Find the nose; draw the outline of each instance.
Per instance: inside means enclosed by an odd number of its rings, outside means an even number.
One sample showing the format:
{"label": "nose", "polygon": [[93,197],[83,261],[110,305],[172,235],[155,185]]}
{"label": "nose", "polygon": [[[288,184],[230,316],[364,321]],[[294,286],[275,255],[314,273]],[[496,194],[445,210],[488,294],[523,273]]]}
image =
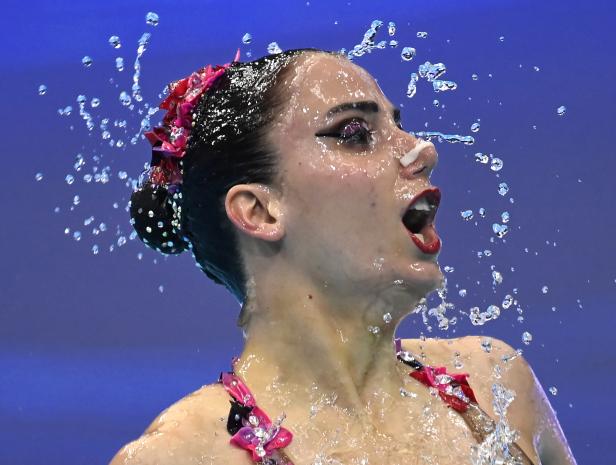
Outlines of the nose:
{"label": "nose", "polygon": [[415,140],[415,144],[412,149],[400,158],[399,161],[402,166],[401,172],[401,176],[406,179],[411,179],[421,172],[425,176],[429,177],[437,163],[438,159],[438,155],[433,143],[420,138]]}

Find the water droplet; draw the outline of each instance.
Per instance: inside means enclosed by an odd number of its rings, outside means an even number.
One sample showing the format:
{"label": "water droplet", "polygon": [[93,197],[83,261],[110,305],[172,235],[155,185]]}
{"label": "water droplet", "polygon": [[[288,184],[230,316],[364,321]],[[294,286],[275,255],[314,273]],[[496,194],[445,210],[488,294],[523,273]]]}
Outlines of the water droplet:
{"label": "water droplet", "polygon": [[505,38],[503,37],[505,36],[500,36],[499,39],[500,42],[503,42]]}
{"label": "water droplet", "polygon": [[92,246],[92,252],[94,255],[98,254],[99,250],[98,244],[97,246],[96,244]]}
{"label": "water droplet", "polygon": [[503,161],[499,158],[496,157],[492,159],[490,169],[491,167],[491,170],[496,172],[501,170],[503,167]]}
{"label": "water droplet", "polygon": [[505,196],[509,191],[509,187],[508,184],[503,182],[504,183],[500,183],[499,186],[498,192],[501,196]]}
{"label": "water droplet", "polygon": [[558,390],[555,386],[551,386],[550,388],[549,386],[549,392],[554,396],[556,396],[558,392]]}
{"label": "water droplet", "polygon": [[126,91],[122,91],[119,97],[119,99],[122,104],[122,105],[126,106],[130,105],[131,101],[131,97],[130,96]]}
{"label": "water droplet", "polygon": [[474,81],[478,80],[478,75],[474,73],[475,74],[471,74],[473,75],[471,76],[473,80],[476,80]]}
{"label": "water droplet", "polygon": [[528,332],[524,332],[522,335],[522,341],[525,345],[529,345],[533,338],[531,334]]}
{"label": "water droplet", "polygon": [[62,109],[63,108],[58,109],[58,111],[59,115],[64,116],[68,116],[71,114],[72,110],[72,106],[66,106],[66,107]]}
{"label": "water droplet", "polygon": [[508,232],[508,228],[506,225],[502,225],[497,223],[492,224],[493,232],[500,238],[504,237]]}
{"label": "water droplet", "polygon": [[559,116],[563,116],[564,115],[566,111],[566,107],[565,106],[561,106],[557,108],[557,113]]}
{"label": "water droplet", "polygon": [[513,303],[513,297],[509,294],[504,297],[502,304],[503,309],[508,309]]}
{"label": "water droplet", "polygon": [[38,88],[38,94],[42,96],[43,95],[45,95],[47,90],[47,86],[43,84],[40,84]]}
{"label": "water droplet", "polygon": [[407,97],[412,98],[416,93],[416,84],[418,80],[418,75],[415,73],[411,73],[411,77],[409,83],[407,87]]}
{"label": "water droplet", "polygon": [[484,209],[486,208],[480,207],[482,208],[479,208],[478,212],[481,217],[485,217],[486,210]]}
{"label": "water droplet", "polygon": [[117,245],[120,246],[124,245],[126,242],[127,241],[125,236],[119,236],[117,240]]}
{"label": "water droplet", "polygon": [[116,69],[121,72],[124,68],[124,61],[122,57],[117,57],[115,60],[116,65]]}
{"label": "water droplet", "polygon": [[433,90],[436,92],[441,92],[449,90],[453,90],[457,89],[457,83],[453,82],[454,81],[438,80],[434,80],[433,83]]}
{"label": "water droplet", "polygon": [[101,101],[99,100],[101,99],[94,97],[96,98],[92,98],[90,104],[92,108],[95,108],[99,106]]}
{"label": "water droplet", "polygon": [[467,290],[465,289],[460,289],[458,293],[460,295],[458,296],[465,297],[467,294]]}
{"label": "water droplet", "polygon": [[268,45],[267,50],[267,52],[270,54],[278,54],[283,52],[277,43],[278,42],[272,42]]}
{"label": "water droplet", "polygon": [[377,334],[380,332],[380,328],[378,326],[374,326],[370,325],[368,327],[368,331],[371,333],[376,335]]}
{"label": "water droplet", "polygon": [[399,44],[397,40],[393,39],[391,40],[390,40],[389,44],[391,48],[396,48],[398,45]]}
{"label": "water droplet", "polygon": [[473,211],[471,210],[460,211],[461,216],[464,220],[469,221],[473,218]]}
{"label": "water droplet", "polygon": [[117,49],[121,47],[121,44],[120,39],[118,36],[114,35],[108,39],[109,44],[114,48]]}
{"label": "water droplet", "polygon": [[488,353],[490,353],[492,349],[492,345],[491,340],[490,338],[483,338],[481,341],[481,346],[484,351]]}
{"label": "water droplet", "polygon": [[249,33],[245,33],[242,38],[242,43],[245,44],[250,44],[252,41],[252,35]]}
{"label": "water droplet", "polygon": [[548,286],[543,286],[541,289],[541,290],[543,294],[547,294],[549,289],[548,290]]}
{"label": "water droplet", "polygon": [[444,269],[445,272],[450,273],[454,271],[454,267],[450,266],[445,266]]}
{"label": "water droplet", "polygon": [[70,185],[71,184],[74,182],[74,176],[70,174],[67,174],[65,178],[66,183]]}
{"label": "water droplet", "polygon": [[418,32],[417,33],[417,38],[427,38],[428,36],[428,32],[422,31]]}
{"label": "water droplet", "polygon": [[74,205],[78,205],[80,203],[80,199],[79,195],[75,195],[73,198],[73,203]]}
{"label": "water droplet", "polygon": [[440,103],[438,99],[434,99],[433,101],[433,105],[436,107],[439,107]]}
{"label": "water droplet", "polygon": [[401,58],[405,61],[411,61],[414,57],[416,55],[416,51],[415,48],[411,47],[404,47],[401,52]]}
{"label": "water droplet", "polygon": [[494,305],[490,305],[487,309],[486,312],[488,316],[492,319],[496,319],[499,315],[500,317],[500,309],[498,306]]}
{"label": "water droplet", "polygon": [[146,14],[145,21],[146,19],[146,24],[153,26],[157,26],[159,23],[159,15],[154,12],[149,12]]}
{"label": "water droplet", "polygon": [[489,156],[480,152],[476,152],[474,156],[476,162],[483,164],[487,164],[489,161]]}
{"label": "water droplet", "polygon": [[394,36],[396,32],[396,26],[394,22],[389,22],[388,25],[388,33],[390,36]]}
{"label": "water droplet", "polygon": [[43,178],[43,174],[39,172],[35,174],[35,180],[37,181],[41,181]]}
{"label": "water droplet", "polygon": [[471,125],[471,131],[474,132],[478,132],[480,128],[480,123],[476,122]]}
{"label": "water droplet", "polygon": [[75,231],[73,234],[73,238],[75,241],[79,241],[81,238],[81,232],[79,231]]}
{"label": "water droplet", "polygon": [[406,397],[415,398],[417,397],[417,394],[409,391],[405,389],[402,387],[400,387],[400,393],[402,397]]}
{"label": "water droplet", "polygon": [[84,66],[84,67],[88,68],[92,65],[93,61],[91,57],[86,55],[82,59],[82,63]]}
{"label": "water droplet", "polygon": [[85,160],[82,154],[80,153],[78,153],[75,157],[74,169],[77,171],[80,171],[81,169],[85,164]]}
{"label": "water droplet", "polygon": [[510,219],[510,215],[509,212],[506,211],[501,213],[501,219],[502,223],[508,223]]}
{"label": "water droplet", "polygon": [[164,292],[164,287],[163,285],[159,285],[158,288],[159,292],[162,293]]}
{"label": "water droplet", "polygon": [[383,321],[386,323],[390,323],[392,321],[392,317],[390,313],[388,312],[383,315]]}
{"label": "water droplet", "polygon": [[500,284],[502,283],[503,279],[502,275],[501,273],[497,271],[493,271],[492,274],[493,281],[493,285]]}

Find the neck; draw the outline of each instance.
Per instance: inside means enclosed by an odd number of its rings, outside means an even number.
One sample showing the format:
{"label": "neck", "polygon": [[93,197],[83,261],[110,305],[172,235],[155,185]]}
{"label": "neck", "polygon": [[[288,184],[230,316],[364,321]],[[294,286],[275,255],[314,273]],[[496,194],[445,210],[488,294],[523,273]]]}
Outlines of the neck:
{"label": "neck", "polygon": [[[246,383],[258,399],[266,392],[271,392],[273,383],[282,392],[293,392],[294,402],[305,405],[311,402],[311,395],[333,394],[337,405],[359,413],[369,404],[371,398],[378,392],[398,397],[404,370],[396,359],[394,345],[395,328],[408,311],[409,305],[404,306],[405,311],[375,299],[367,305],[368,297],[353,293],[354,298],[333,298],[326,285],[318,285],[286,276],[283,284],[278,278],[253,284],[258,291],[251,294],[248,324],[245,329],[246,345],[235,366],[235,371]],[[275,293],[261,292],[262,289],[275,289]],[[382,317],[388,312],[392,319]]]}

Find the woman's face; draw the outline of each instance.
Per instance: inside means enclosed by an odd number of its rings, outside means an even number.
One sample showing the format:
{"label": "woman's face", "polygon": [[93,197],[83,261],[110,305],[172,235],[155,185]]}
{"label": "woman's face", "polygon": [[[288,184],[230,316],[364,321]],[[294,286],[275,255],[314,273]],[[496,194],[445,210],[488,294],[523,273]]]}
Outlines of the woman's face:
{"label": "woman's face", "polygon": [[[399,305],[415,305],[417,300],[441,285],[443,277],[437,262],[437,253],[425,253],[414,243],[402,221],[402,216],[415,196],[431,186],[429,177],[437,162],[437,155],[432,144],[427,144],[415,162],[405,168],[399,159],[416,146],[419,140],[401,129],[398,112],[369,73],[344,57],[309,52],[298,59],[283,87],[288,91],[289,100],[271,132],[272,141],[281,153],[280,175],[286,259],[302,269],[318,282],[338,291],[360,298],[364,295],[378,295]],[[368,102],[334,112],[340,104]],[[334,135],[342,133],[350,139]]]}

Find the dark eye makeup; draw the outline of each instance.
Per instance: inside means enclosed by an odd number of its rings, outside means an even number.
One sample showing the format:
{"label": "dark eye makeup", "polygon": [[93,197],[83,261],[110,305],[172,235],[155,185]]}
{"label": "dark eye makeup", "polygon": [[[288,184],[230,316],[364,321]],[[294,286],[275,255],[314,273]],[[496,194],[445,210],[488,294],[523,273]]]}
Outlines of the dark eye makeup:
{"label": "dark eye makeup", "polygon": [[375,130],[371,130],[367,122],[361,118],[355,117],[344,121],[336,127],[335,131],[329,132],[321,132],[314,135],[320,137],[335,137],[342,143],[354,145],[368,145],[372,139]]}

